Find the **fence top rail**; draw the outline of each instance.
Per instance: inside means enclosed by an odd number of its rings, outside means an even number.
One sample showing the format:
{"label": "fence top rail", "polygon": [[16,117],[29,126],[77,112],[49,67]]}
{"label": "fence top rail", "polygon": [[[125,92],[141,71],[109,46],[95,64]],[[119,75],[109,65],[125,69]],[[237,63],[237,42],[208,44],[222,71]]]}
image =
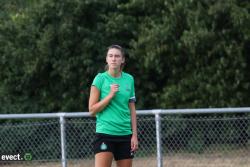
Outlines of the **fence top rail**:
{"label": "fence top rail", "polygon": [[140,115],[157,114],[200,114],[217,113],[250,113],[250,107],[239,107],[237,108],[206,108],[188,109],[162,109],[144,110],[137,110],[137,114]]}
{"label": "fence top rail", "polygon": [[0,119],[20,119],[37,118],[52,118],[69,117],[89,117],[91,116],[89,112],[75,112],[69,113],[60,112],[56,113],[34,113],[18,114],[0,114]]}
{"label": "fence top rail", "polygon": [[[250,107],[240,107],[238,108],[208,108],[188,109],[163,109],[143,110],[137,110],[137,115],[146,115],[165,114],[199,114],[218,113],[250,113]],[[69,112],[67,113],[63,112],[59,112],[57,113],[38,113],[18,114],[0,114],[0,119],[19,119],[38,118],[50,118],[71,117],[91,117],[90,113],[88,112]]]}

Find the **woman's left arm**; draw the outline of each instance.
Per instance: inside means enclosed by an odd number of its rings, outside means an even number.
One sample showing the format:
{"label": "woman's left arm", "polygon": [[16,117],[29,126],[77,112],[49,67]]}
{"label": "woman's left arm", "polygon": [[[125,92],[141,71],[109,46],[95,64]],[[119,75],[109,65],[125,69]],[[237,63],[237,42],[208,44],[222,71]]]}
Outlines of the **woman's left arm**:
{"label": "woman's left arm", "polygon": [[134,102],[130,102],[129,104],[129,108],[131,113],[131,120],[132,132],[131,145],[131,149],[132,151],[136,151],[138,148],[138,144],[137,129],[137,124],[136,113],[135,104]]}

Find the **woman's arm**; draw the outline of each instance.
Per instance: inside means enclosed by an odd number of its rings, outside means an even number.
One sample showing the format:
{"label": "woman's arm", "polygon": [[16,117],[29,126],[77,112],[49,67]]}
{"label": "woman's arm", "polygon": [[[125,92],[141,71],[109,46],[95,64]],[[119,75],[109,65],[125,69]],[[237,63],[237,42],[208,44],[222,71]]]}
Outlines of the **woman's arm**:
{"label": "woman's arm", "polygon": [[103,99],[100,101],[99,102],[100,92],[95,86],[91,86],[89,101],[89,111],[93,116],[97,113],[103,110],[110,102],[115,95],[118,90],[118,86],[116,84],[112,85],[111,86],[110,93]]}
{"label": "woman's arm", "polygon": [[138,149],[138,145],[137,130],[137,125],[136,114],[135,103],[133,102],[128,104],[130,105],[129,106],[131,114],[131,120],[132,132],[131,145],[131,149],[132,151],[136,151]]}

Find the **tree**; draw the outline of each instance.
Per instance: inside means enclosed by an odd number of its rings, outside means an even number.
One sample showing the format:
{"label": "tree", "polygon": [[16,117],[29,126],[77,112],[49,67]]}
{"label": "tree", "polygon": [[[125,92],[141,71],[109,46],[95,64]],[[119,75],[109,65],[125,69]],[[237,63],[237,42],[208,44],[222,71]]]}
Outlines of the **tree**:
{"label": "tree", "polygon": [[124,46],[127,50],[125,71],[132,73],[135,77],[136,91],[138,102],[137,109],[164,108],[226,107],[231,106],[247,106],[249,102],[249,40],[250,36],[249,29],[249,3],[235,0],[227,1],[203,1],[199,0],[178,2],[171,0],[166,1],[162,0],[153,1],[139,0],[135,1],[117,0],[104,1],[99,0],[91,1],[63,0],[27,1],[27,5],[14,0],[8,2],[2,2],[1,9],[3,21],[0,25],[0,52],[1,56],[0,69],[0,100],[1,104],[0,111],[6,113],[76,111],[87,111],[89,88],[96,73],[102,71],[105,64],[105,57],[106,47],[114,43]]}

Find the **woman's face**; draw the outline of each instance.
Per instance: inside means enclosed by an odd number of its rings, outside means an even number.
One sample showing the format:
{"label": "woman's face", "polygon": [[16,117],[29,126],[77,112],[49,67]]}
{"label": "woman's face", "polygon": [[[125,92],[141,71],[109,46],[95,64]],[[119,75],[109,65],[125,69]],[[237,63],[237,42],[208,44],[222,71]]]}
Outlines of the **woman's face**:
{"label": "woman's face", "polygon": [[125,62],[125,60],[120,50],[115,48],[112,48],[108,50],[106,58],[106,62],[108,63],[109,68],[114,69],[120,69],[121,65],[121,64]]}

